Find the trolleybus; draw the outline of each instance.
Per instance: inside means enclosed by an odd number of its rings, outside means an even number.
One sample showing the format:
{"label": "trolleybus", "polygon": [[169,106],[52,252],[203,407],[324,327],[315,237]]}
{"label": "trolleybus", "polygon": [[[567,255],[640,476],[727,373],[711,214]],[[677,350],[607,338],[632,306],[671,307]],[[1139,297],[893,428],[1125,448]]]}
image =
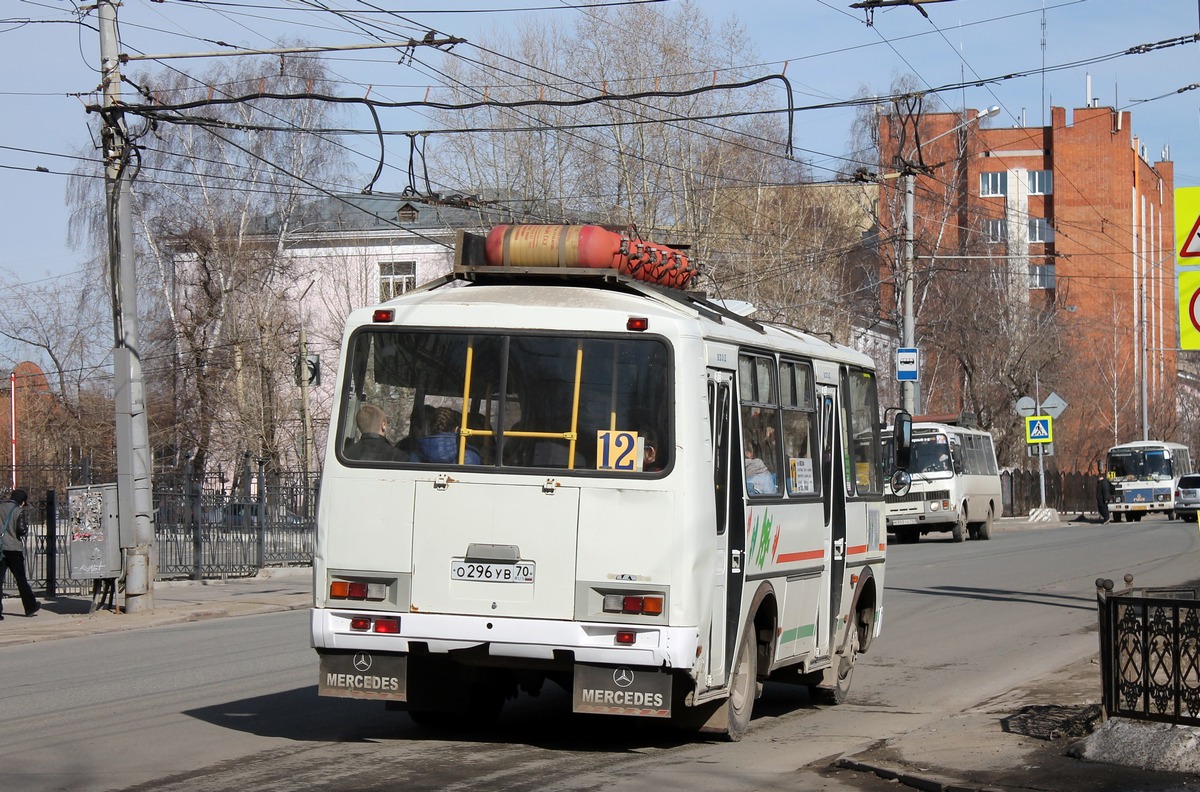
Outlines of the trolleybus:
{"label": "trolleybus", "polygon": [[1123,516],[1130,522],[1138,521],[1146,513],[1164,513],[1174,517],[1174,494],[1179,477],[1192,472],[1189,450],[1183,444],[1160,441],[1134,441],[1109,448],[1107,455],[1107,475],[1110,480],[1109,511],[1116,522]]}
{"label": "trolleybus", "polygon": [[[496,718],[505,700],[552,682],[571,694],[573,711],[670,719],[682,727],[742,737],[766,679],[805,685],[830,702],[845,700],[858,654],[869,649],[882,624],[886,543],[883,495],[885,471],[874,365],[866,355],[795,330],[754,321],[682,289],[692,265],[682,255],[600,227],[517,226],[496,228],[488,238],[462,233],[453,275],[388,302],[353,312],[346,326],[320,493],[311,640],[319,656],[319,694],[384,701],[420,722],[445,725]],[[910,420],[900,413],[896,456],[905,457]],[[598,239],[611,245],[597,258],[584,248]]]}

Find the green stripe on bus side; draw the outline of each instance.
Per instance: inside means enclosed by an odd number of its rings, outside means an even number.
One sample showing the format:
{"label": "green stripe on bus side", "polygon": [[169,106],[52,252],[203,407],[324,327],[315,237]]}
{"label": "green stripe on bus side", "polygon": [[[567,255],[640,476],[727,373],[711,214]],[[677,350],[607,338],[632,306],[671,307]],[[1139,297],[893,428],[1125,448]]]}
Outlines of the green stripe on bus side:
{"label": "green stripe on bus side", "polygon": [[812,637],[815,633],[815,624],[809,624],[790,629],[783,632],[780,639],[781,643],[789,643],[804,638]]}

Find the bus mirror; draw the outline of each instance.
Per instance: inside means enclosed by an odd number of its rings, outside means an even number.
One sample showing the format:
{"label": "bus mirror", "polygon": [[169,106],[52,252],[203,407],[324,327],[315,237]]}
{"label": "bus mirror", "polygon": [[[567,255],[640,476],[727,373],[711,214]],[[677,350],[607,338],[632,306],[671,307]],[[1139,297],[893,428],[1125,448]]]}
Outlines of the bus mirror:
{"label": "bus mirror", "polygon": [[906,412],[901,411],[897,413],[894,419],[892,444],[894,451],[894,466],[899,470],[908,470],[911,460],[912,436],[912,416]]}
{"label": "bus mirror", "polygon": [[908,492],[912,483],[912,478],[910,473],[904,469],[896,469],[891,476],[889,482],[892,494],[898,497],[904,497]]}

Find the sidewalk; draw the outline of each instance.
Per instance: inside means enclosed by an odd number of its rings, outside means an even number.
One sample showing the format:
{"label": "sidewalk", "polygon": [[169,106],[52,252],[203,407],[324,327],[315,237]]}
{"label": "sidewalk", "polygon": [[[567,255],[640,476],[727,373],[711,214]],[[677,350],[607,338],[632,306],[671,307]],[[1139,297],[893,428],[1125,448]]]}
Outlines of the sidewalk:
{"label": "sidewalk", "polygon": [[119,612],[124,605],[124,593],[118,591],[113,599],[119,611],[98,610],[90,615],[91,597],[87,595],[67,595],[52,599],[40,598],[42,607],[34,617],[25,617],[19,599],[15,596],[4,599],[4,620],[0,622],[0,647],[47,640],[129,630],[215,618],[310,608],[312,604],[312,569],[308,567],[266,568],[256,577],[198,581],[156,581],[153,588],[154,608],[148,611],[130,614]]}

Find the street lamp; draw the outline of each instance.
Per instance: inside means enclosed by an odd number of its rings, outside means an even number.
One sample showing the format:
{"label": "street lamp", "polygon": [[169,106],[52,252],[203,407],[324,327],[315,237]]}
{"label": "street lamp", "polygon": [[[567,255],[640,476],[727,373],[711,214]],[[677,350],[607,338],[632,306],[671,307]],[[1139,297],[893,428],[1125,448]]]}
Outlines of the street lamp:
{"label": "street lamp", "polygon": [[[909,154],[908,159],[903,159],[904,193],[904,210],[905,230],[903,254],[904,292],[902,335],[902,347],[915,348],[914,282],[915,278],[914,251],[914,184],[915,170],[909,161],[922,147],[984,118],[997,114],[1001,108],[994,106],[986,110],[978,111],[974,117],[966,120],[918,145]],[[919,406],[919,381],[909,380],[902,383],[904,409],[910,414],[917,414]]]}

